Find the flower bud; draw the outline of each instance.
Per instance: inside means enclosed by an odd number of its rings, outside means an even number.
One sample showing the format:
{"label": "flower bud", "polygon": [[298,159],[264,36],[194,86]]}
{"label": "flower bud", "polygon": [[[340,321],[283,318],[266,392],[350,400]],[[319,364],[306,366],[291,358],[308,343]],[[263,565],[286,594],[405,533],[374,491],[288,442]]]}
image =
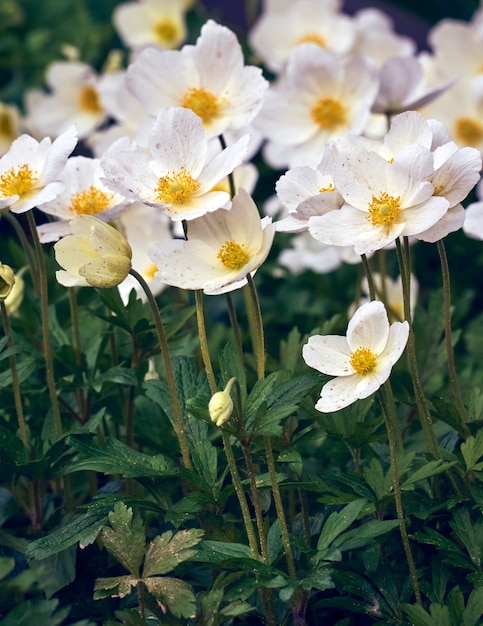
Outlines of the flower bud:
{"label": "flower bud", "polygon": [[22,276],[26,269],[24,266],[19,272],[15,274],[15,282],[9,294],[5,300],[5,304],[8,314],[11,315],[15,314],[19,307],[23,299],[24,294],[25,284]]}
{"label": "flower bud", "polygon": [[69,222],[72,235],[68,235],[54,245],[56,260],[64,269],[56,272],[56,276],[59,283],[65,286],[91,286],[103,288],[107,288],[116,286],[125,279],[131,268],[132,251],[127,241],[116,229],[97,218],[87,215],[82,215]]}
{"label": "flower bud", "polygon": [[230,395],[231,388],[236,379],[232,377],[228,382],[224,390],[216,393],[212,396],[209,402],[208,409],[212,422],[219,427],[229,420],[232,414],[234,405]]}
{"label": "flower bud", "polygon": [[0,300],[5,301],[11,292],[14,286],[15,282],[15,276],[14,272],[10,266],[0,263]]}

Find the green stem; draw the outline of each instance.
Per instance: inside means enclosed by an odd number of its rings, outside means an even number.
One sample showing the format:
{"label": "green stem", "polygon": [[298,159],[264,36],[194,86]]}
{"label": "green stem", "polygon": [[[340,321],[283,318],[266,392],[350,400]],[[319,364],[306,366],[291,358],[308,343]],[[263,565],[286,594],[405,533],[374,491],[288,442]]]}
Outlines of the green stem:
{"label": "green stem", "polygon": [[34,287],[37,292],[40,292],[40,287],[37,267],[32,252],[30,244],[24,230],[14,215],[7,211],[1,215],[6,217],[14,229],[21,243],[31,271],[31,275]]}
{"label": "green stem", "polygon": [[240,506],[245,527],[252,556],[252,558],[258,560],[259,556],[257,541],[244,489],[241,481],[236,462],[231,445],[229,435],[226,431],[222,429],[222,436],[225,453],[232,478],[235,491],[237,495]]}
{"label": "green stem", "polygon": [[402,283],[404,307],[404,316],[409,325],[409,333],[407,345],[407,351],[410,374],[412,379],[415,398],[426,444],[430,453],[436,458],[440,458],[441,456],[436,437],[434,433],[431,416],[426,401],[419,374],[416,355],[415,340],[411,312],[410,289],[410,277],[411,273],[410,260],[409,243],[406,236],[404,239],[404,250],[399,239],[396,240],[396,247]]}
{"label": "green stem", "polygon": [[[24,446],[26,451],[29,450],[30,444],[29,445],[28,431],[24,415],[20,389],[20,384],[18,376],[17,363],[14,352],[9,357],[9,362],[12,378],[12,386],[20,438]],[[13,336],[8,314],[4,301],[0,300],[1,315],[8,348],[12,349],[14,345]]]}
{"label": "green stem", "polygon": [[466,409],[458,382],[455,364],[452,338],[451,317],[451,292],[450,275],[446,252],[443,240],[438,240],[437,247],[441,264],[443,285],[444,305],[445,338],[449,379],[460,417],[462,428],[466,437],[471,434],[469,429],[466,423],[467,413]]}
{"label": "green stem", "polygon": [[[270,436],[263,436],[264,444],[272,490],[277,516],[279,520],[284,550],[287,562],[288,571],[291,578],[296,579],[296,570],[285,514],[279,486],[276,473],[276,469],[271,440]],[[248,273],[247,278],[251,296],[256,326],[256,337],[258,378],[263,380],[265,373],[265,348],[263,322],[259,300],[256,288],[252,276]]]}
{"label": "green stem", "polygon": [[[78,310],[77,301],[77,292],[75,287],[68,288],[68,289],[71,320],[74,352],[76,365],[79,371],[80,377],[82,380],[81,364],[82,366],[82,356]],[[76,393],[77,402],[82,423],[86,422],[88,417],[86,407],[86,400],[82,388],[79,388]]]}
{"label": "green stem", "polygon": [[170,357],[167,338],[159,309],[155,299],[148,285],[142,276],[136,270],[131,269],[130,274],[137,280],[144,292],[151,309],[154,320],[160,348],[164,363],[167,382],[173,409],[175,430],[179,443],[184,466],[190,470],[192,466],[187,438],[183,422],[183,416],[175,381],[174,374]]}
{"label": "green stem", "polygon": [[366,255],[362,253],[361,259],[365,274],[368,282],[369,294],[370,300],[372,301],[376,299],[376,290],[370,265]]}
{"label": "green stem", "polygon": [[63,429],[59,401],[57,395],[54,374],[53,357],[50,339],[48,308],[48,286],[45,262],[42,246],[39,239],[34,217],[33,212],[28,210],[27,217],[37,259],[37,264],[39,276],[40,299],[43,347],[46,370],[46,379],[56,434],[59,439],[63,435]]}
{"label": "green stem", "polygon": [[235,309],[233,304],[233,300],[229,292],[225,294],[227,303],[229,314],[230,321],[232,328],[234,336],[235,345],[239,356],[240,362],[243,366],[244,360],[244,356],[241,338],[240,330]]}
{"label": "green stem", "polygon": [[258,379],[263,379],[265,375],[265,343],[263,322],[257,290],[252,277],[251,274],[247,274],[247,278],[252,305],[252,309],[254,318],[256,335],[253,342],[256,350]]}
{"label": "green stem", "polygon": [[[230,193],[231,198],[235,197],[236,191],[233,172],[228,173],[228,177]],[[222,134],[221,136],[220,134],[219,139],[222,149],[226,149],[226,142]]]}
{"label": "green stem", "polygon": [[268,546],[260,500],[256,480],[256,476],[251,451],[250,442],[246,440],[240,441],[240,442],[244,456],[250,483],[251,497],[254,510],[260,545],[263,562],[267,564],[269,563],[269,557]]}
{"label": "green stem", "polygon": [[[406,528],[402,500],[397,463],[397,441],[396,437],[397,425],[395,422],[395,417],[388,409],[387,403],[384,399],[381,404],[385,420],[389,446],[394,495],[397,517],[400,523],[399,528],[409,570],[411,581],[417,604],[421,606],[422,602],[417,573]],[[381,392],[379,398],[383,397]]]}
{"label": "green stem", "polygon": [[217,392],[217,386],[213,368],[209,352],[204,315],[203,308],[203,295],[201,290],[196,290],[195,295],[197,319],[199,339],[200,339],[200,347],[202,358],[205,368],[206,374],[212,395]]}

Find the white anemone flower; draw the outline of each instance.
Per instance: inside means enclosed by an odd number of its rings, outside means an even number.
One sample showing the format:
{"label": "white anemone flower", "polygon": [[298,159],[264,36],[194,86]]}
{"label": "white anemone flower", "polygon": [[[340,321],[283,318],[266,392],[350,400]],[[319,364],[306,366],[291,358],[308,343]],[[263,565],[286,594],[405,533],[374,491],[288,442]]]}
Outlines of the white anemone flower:
{"label": "white anemone flower", "polygon": [[288,214],[276,222],[277,231],[284,232],[301,232],[307,230],[309,221],[312,216],[322,215],[330,211],[339,209],[344,203],[344,198],[336,191],[330,168],[331,159],[333,154],[331,143],[326,148],[321,162],[317,168],[306,166],[295,167],[288,170],[276,183],[276,190],[277,196],[283,206],[288,210]]}
{"label": "white anemone flower", "polygon": [[200,118],[190,110],[179,107],[165,109],[157,118],[149,138],[148,150],[135,149],[129,150],[109,150],[101,161],[106,178],[102,179],[108,187],[132,200],[158,207],[174,221],[189,220],[223,207],[230,208],[230,194],[226,191],[216,189],[217,185],[243,161],[248,141],[247,135],[210,158],[208,151],[208,143]]}
{"label": "white anemone flower", "polygon": [[383,304],[378,301],[371,301],[358,308],[349,322],[346,336],[326,335],[316,335],[309,338],[308,343],[303,346],[303,357],[307,365],[324,374],[335,377],[323,386],[320,398],[314,408],[324,413],[337,411],[357,401],[368,397],[379,389],[382,384],[388,380],[394,365],[400,358],[405,348],[409,333],[409,325],[407,321],[389,324],[387,313]]}
{"label": "white anemone flower", "polygon": [[148,45],[157,45],[165,49],[177,49],[185,40],[187,34],[184,3],[179,0],[143,0],[135,2],[127,2],[117,6],[113,14],[113,23],[119,35],[126,46],[134,49]]}
{"label": "white anemone flower", "polygon": [[247,283],[247,275],[254,273],[265,260],[269,253],[275,232],[275,228],[268,216],[260,220],[258,208],[246,190],[241,189],[233,199],[232,208],[228,211],[222,209],[205,215],[188,223],[188,239],[165,242],[152,246],[149,251],[151,259],[158,268],[155,277],[165,283],[185,289],[197,290],[201,289],[208,295],[222,294],[239,288]]}
{"label": "white anemone flower", "polygon": [[249,124],[260,110],[268,84],[260,68],[244,65],[243,52],[235,34],[227,28],[216,23],[209,19],[201,29],[201,34],[195,45],[186,45],[180,50],[162,50],[152,47],[147,48],[141,52],[127,70],[127,86],[153,116],[167,107],[182,107],[193,110],[202,120],[205,131],[211,136],[223,134],[228,130],[236,130]]}
{"label": "white anemone flower", "polygon": [[56,221],[46,223],[38,226],[39,237],[42,242],[56,241],[61,237],[69,233],[69,221],[80,215],[93,215],[105,222],[109,222],[117,218],[130,202],[124,196],[111,192],[100,180],[103,173],[99,160],[83,156],[76,156],[68,159],[64,169],[59,177],[60,181],[64,183],[65,189],[51,201],[38,205],[39,210],[55,217]]}
{"label": "white anemone flower", "polygon": [[249,43],[258,56],[270,70],[276,73],[280,72],[286,63],[292,52],[296,47],[305,43],[312,43],[339,56],[346,56],[352,47],[355,39],[355,30],[350,16],[339,14],[338,7],[333,4],[319,0],[296,0],[281,10],[265,10],[254,25],[249,34]]}
{"label": "white anemone flower", "polygon": [[85,138],[95,129],[99,127],[108,117],[100,97],[97,86],[99,78],[93,68],[86,64],[75,61],[59,61],[51,64],[47,70],[46,83],[51,93],[33,92],[26,99],[27,114],[25,122],[28,129],[36,136],[57,136],[75,123],[79,138]]}
{"label": "white anemone flower", "polygon": [[366,254],[382,248],[392,243],[400,236],[415,236],[433,226],[446,212],[450,203],[446,198],[434,196],[434,188],[430,180],[434,174],[434,160],[430,150],[418,144],[410,144],[398,152],[392,161],[388,161],[378,153],[360,148],[340,152],[332,168],[336,188],[346,202],[340,209],[310,219],[309,230],[314,237],[324,243],[344,246],[353,245],[357,254]]}
{"label": "white anemone flower", "polygon": [[60,176],[70,154],[78,142],[75,128],[71,127],[63,133],[53,142],[47,136],[39,142],[28,134],[22,135],[13,142],[10,149],[0,160],[0,209],[8,208],[14,213],[22,213],[31,209],[40,204],[54,199],[64,188],[64,184],[60,180]]}
{"label": "white anemone flower", "polygon": [[362,132],[368,118],[378,87],[376,68],[362,58],[351,58],[342,60],[313,44],[307,44],[294,49],[282,78],[268,90],[263,107],[254,124],[268,140],[264,150],[265,160],[274,168],[291,167],[306,165],[316,167],[319,163],[325,147],[329,141],[348,133],[357,134]]}

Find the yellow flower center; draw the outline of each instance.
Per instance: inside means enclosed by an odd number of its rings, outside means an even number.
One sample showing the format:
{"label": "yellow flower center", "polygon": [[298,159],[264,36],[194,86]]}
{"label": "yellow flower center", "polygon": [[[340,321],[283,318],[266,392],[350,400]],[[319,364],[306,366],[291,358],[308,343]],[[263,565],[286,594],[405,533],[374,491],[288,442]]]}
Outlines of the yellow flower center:
{"label": "yellow flower center", "polygon": [[323,36],[317,33],[313,32],[311,33],[307,33],[298,39],[297,44],[312,43],[316,44],[322,48],[326,48],[327,46],[326,42]]}
{"label": "yellow flower center", "polygon": [[27,164],[23,164],[17,168],[12,167],[0,176],[0,193],[4,198],[16,195],[22,196],[29,193],[32,189],[37,179],[36,175],[32,171]]}
{"label": "yellow flower center", "polygon": [[184,170],[179,171],[181,172],[170,174],[159,178],[157,187],[155,190],[157,194],[157,199],[164,204],[185,204],[196,192],[200,188],[201,184],[196,180],[191,177],[191,175]]}
{"label": "yellow flower center", "polygon": [[370,372],[375,366],[377,361],[377,355],[373,353],[370,349],[365,347],[361,347],[354,351],[351,356],[350,364],[354,371],[356,373],[363,376]]}
{"label": "yellow flower center", "polygon": [[335,188],[333,184],[331,182],[328,187],[323,188],[319,189],[319,193],[330,192],[335,192]]}
{"label": "yellow flower center", "polygon": [[84,112],[92,114],[98,114],[103,112],[103,108],[100,101],[98,93],[94,87],[87,85],[82,88],[79,97],[79,103],[80,109]]}
{"label": "yellow flower center", "polygon": [[384,191],[379,197],[372,195],[372,201],[369,206],[369,214],[367,218],[373,226],[378,226],[391,225],[397,222],[399,218],[401,210],[400,203],[400,197],[395,197],[391,196]]}
{"label": "yellow flower center", "polygon": [[143,275],[146,280],[150,281],[154,280],[154,276],[157,271],[158,271],[158,267],[153,263],[152,263],[146,267],[143,272]]}
{"label": "yellow flower center", "polygon": [[477,147],[483,140],[483,125],[478,120],[466,117],[458,118],[455,122],[454,128],[455,136],[458,142],[467,146]]}
{"label": "yellow flower center", "polygon": [[234,270],[241,270],[248,262],[250,258],[244,249],[244,244],[241,245],[233,241],[228,241],[223,244],[218,253],[217,258],[219,258],[225,267]]}
{"label": "yellow flower center", "polygon": [[310,112],[313,120],[317,124],[324,130],[335,130],[346,123],[346,112],[344,106],[339,101],[332,98],[320,98],[313,107]]}
{"label": "yellow flower center", "polygon": [[182,107],[190,109],[202,119],[203,123],[210,123],[219,114],[219,103],[216,96],[203,88],[192,88],[186,93],[181,102]]}
{"label": "yellow flower center", "polygon": [[79,215],[94,215],[102,212],[109,208],[109,205],[113,197],[113,194],[107,193],[91,185],[88,189],[77,193],[72,196],[69,210]]}
{"label": "yellow flower center", "polygon": [[178,35],[178,29],[173,21],[168,19],[163,19],[154,24],[153,29],[156,39],[161,43],[167,47],[173,47],[176,43]]}

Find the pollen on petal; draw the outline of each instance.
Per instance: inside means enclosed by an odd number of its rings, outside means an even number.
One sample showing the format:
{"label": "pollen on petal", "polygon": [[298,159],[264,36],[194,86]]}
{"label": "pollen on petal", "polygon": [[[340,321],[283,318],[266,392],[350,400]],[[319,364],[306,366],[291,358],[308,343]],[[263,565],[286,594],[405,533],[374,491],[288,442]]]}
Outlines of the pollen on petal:
{"label": "pollen on petal", "polygon": [[244,244],[241,245],[234,241],[226,241],[219,251],[217,257],[226,268],[234,270],[241,270],[248,262],[250,258],[246,251],[244,249]]}
{"label": "pollen on petal", "polygon": [[371,203],[369,205],[369,214],[367,218],[373,226],[388,226],[397,223],[401,212],[400,197],[394,197],[385,192],[384,192],[377,196],[373,195]]}
{"label": "pollen on petal", "polygon": [[192,178],[190,174],[184,170],[158,178],[158,185],[155,190],[158,199],[161,203],[171,205],[183,205],[197,192],[201,185],[197,180]]}
{"label": "pollen on petal", "polygon": [[345,107],[338,100],[328,97],[329,98],[324,97],[319,99],[312,108],[310,112],[314,122],[324,130],[332,131],[344,125],[347,119]]}
{"label": "pollen on petal", "polygon": [[217,97],[212,93],[202,88],[191,88],[184,96],[181,102],[182,107],[191,109],[192,111],[202,119],[203,123],[209,123],[215,119],[219,112],[219,102]]}
{"label": "pollen on petal", "polygon": [[78,215],[94,215],[103,212],[108,208],[113,197],[113,195],[91,185],[88,189],[77,193],[72,196],[69,210]]}
{"label": "pollen on petal", "polygon": [[81,90],[79,96],[79,105],[81,110],[87,113],[94,114],[99,114],[103,112],[103,107],[102,107],[98,93],[94,87],[89,85],[85,85]]}
{"label": "pollen on petal", "polygon": [[350,364],[354,371],[356,373],[363,376],[370,372],[375,366],[377,361],[377,355],[368,348],[364,347],[360,347],[353,352],[350,360]]}
{"label": "pollen on petal", "polygon": [[19,166],[10,168],[0,176],[0,194],[5,197],[16,195],[22,196],[29,193],[37,180],[37,176],[26,163]]}

